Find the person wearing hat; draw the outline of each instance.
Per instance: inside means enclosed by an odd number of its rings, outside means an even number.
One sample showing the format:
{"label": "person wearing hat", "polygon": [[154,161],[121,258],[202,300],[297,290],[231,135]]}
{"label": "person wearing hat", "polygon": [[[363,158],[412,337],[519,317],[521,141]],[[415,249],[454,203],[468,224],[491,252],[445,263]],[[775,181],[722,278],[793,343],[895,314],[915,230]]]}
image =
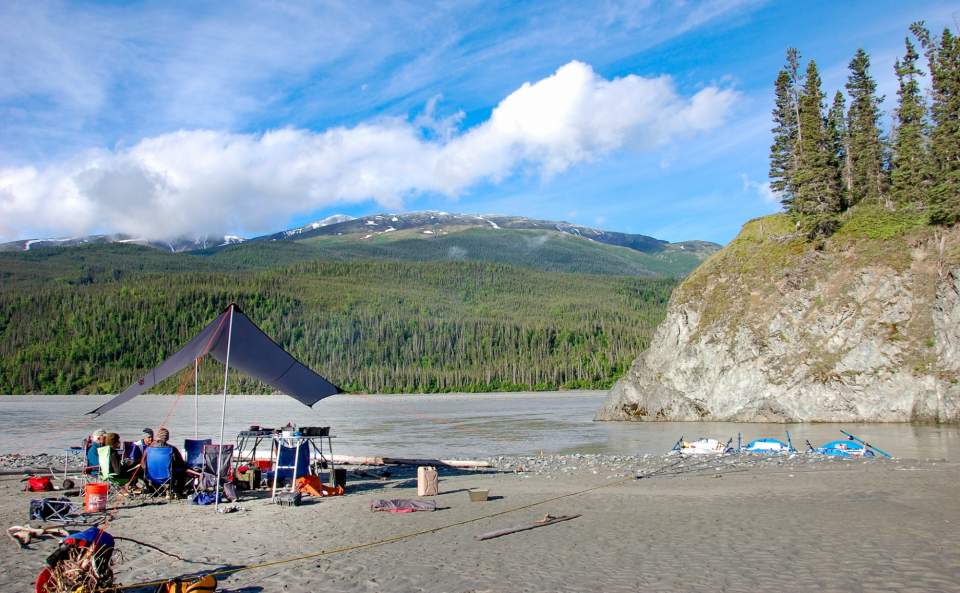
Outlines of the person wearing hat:
{"label": "person wearing hat", "polygon": [[141,439],[135,442],[129,456],[129,462],[133,465],[139,465],[144,455],[144,450],[152,444],[154,440],[154,431],[148,427],[142,430]]}
{"label": "person wearing hat", "polygon": [[98,448],[106,444],[106,438],[107,432],[103,429],[98,429],[91,434],[86,443],[85,448],[86,466],[85,473],[99,473],[99,465]]}
{"label": "person wearing hat", "polygon": [[173,470],[172,489],[174,493],[179,495],[182,491],[186,478],[186,465],[183,457],[180,451],[176,447],[169,443],[170,436],[168,428],[160,427],[156,432],[155,438],[152,442],[151,447],[170,447],[173,451]]}

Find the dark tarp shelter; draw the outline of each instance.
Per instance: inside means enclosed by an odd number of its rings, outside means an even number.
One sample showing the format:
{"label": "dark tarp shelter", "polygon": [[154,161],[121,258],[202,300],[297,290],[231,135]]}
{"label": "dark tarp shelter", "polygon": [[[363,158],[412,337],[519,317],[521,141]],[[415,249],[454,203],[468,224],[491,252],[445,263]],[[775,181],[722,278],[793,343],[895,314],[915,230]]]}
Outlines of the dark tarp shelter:
{"label": "dark tarp shelter", "polygon": [[312,406],[323,398],[342,392],[340,388],[320,376],[293,357],[271,339],[244,314],[235,304],[231,304],[224,312],[210,323],[181,349],[108,402],[88,414],[103,414],[125,403],[208,354],[217,360],[265,383],[308,406]]}
{"label": "dark tarp shelter", "polygon": [[[128,401],[194,362],[196,382],[198,359],[208,354],[225,365],[220,436],[220,445],[224,440],[228,372],[231,366],[263,382],[309,406],[329,396],[341,393],[341,389],[314,372],[297,360],[272,340],[244,314],[235,304],[231,304],[227,309],[177,352],[108,402],[88,414],[101,415]],[[217,468],[222,467],[222,447],[218,447]],[[216,491],[219,492],[221,472],[217,471]],[[215,509],[219,507],[220,496],[216,496]]]}

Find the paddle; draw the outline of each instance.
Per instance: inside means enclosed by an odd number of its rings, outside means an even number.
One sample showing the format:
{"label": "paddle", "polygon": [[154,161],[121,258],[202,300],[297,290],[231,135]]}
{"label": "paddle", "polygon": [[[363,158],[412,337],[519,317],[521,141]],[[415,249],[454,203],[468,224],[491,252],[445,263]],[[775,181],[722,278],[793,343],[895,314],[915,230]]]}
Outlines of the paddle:
{"label": "paddle", "polygon": [[681,436],[671,449],[671,451],[676,451],[681,449],[681,445],[683,441],[684,436],[682,434]]}

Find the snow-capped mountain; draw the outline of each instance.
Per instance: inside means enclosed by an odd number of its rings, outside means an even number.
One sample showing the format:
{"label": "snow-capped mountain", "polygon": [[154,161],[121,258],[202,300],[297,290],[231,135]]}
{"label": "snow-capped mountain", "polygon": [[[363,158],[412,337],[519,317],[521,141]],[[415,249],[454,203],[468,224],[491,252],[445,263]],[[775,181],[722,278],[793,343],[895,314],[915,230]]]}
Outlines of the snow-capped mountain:
{"label": "snow-capped mountain", "polygon": [[341,214],[336,214],[300,227],[287,230],[281,233],[286,239],[295,239],[298,235],[302,235],[303,233],[319,229],[319,228],[335,224],[346,222],[354,219],[354,217]]}
{"label": "snow-capped mountain", "polygon": [[47,247],[67,247],[86,244],[119,243],[132,243],[172,252],[217,251],[225,247],[246,242],[301,241],[320,237],[341,236],[364,242],[379,236],[395,233],[400,237],[425,239],[440,238],[469,229],[479,229],[492,233],[507,230],[527,230],[575,236],[599,243],[622,247],[650,254],[677,252],[690,253],[702,258],[720,249],[718,244],[702,241],[688,241],[673,243],[643,235],[607,231],[561,221],[549,221],[517,216],[462,214],[432,211],[391,214],[377,214],[359,217],[336,214],[303,226],[249,239],[233,235],[181,238],[169,241],[152,241],[123,234],[86,236],[82,237],[20,240],[0,245],[0,250],[28,251],[32,249]]}
{"label": "snow-capped mountain", "polygon": [[222,247],[244,242],[245,238],[234,235],[208,236],[197,238],[189,238],[185,237],[166,241],[154,241],[122,234],[104,234],[75,237],[21,240],[0,244],[0,250],[28,251],[34,249],[49,247],[69,247],[89,244],[128,243],[141,245],[175,253],[192,251]]}
{"label": "snow-capped mountain", "polygon": [[426,211],[397,214],[377,214],[354,218],[341,216],[342,220],[330,222],[334,217],[302,227],[251,239],[251,241],[298,241],[313,237],[357,235],[360,240],[370,239],[376,236],[399,231],[412,231],[423,238],[436,237],[473,227],[486,228],[494,231],[503,229],[552,231],[580,237],[601,243],[624,247],[648,253],[677,250],[693,253],[711,253],[720,248],[718,244],[702,241],[688,241],[673,243],[643,235],[606,231],[565,222],[549,221],[517,216],[460,214],[435,211]]}

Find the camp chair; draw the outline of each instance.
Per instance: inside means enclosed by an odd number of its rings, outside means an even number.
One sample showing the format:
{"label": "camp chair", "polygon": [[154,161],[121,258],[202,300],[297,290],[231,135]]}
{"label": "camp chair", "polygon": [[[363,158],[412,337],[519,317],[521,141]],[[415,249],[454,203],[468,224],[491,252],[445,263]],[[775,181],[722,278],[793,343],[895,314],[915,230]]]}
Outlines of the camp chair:
{"label": "camp chair", "polygon": [[[200,489],[210,491],[215,489],[217,484],[217,476],[219,472],[221,488],[225,488],[229,484],[233,495],[229,498],[235,498],[235,489],[233,485],[233,473],[232,469],[234,449],[234,445],[220,445],[208,444],[203,447],[203,464],[201,476],[199,481]],[[218,469],[218,456],[221,463]],[[219,451],[222,446],[222,457]]]}
{"label": "camp chair", "polygon": [[144,478],[148,486],[155,495],[168,494],[173,478],[173,467],[174,451],[172,447],[157,447],[151,446],[144,451]]}
{"label": "camp chair", "polygon": [[82,521],[82,515],[84,511],[81,505],[70,501],[65,497],[60,498],[52,498],[34,499],[30,501],[29,513],[31,521],[58,523],[77,523]]}
{"label": "camp chair", "polygon": [[185,462],[188,468],[201,470],[204,464],[204,455],[203,451],[205,446],[212,444],[212,439],[185,439],[184,444]]}
{"label": "camp chair", "polygon": [[[303,476],[309,475],[310,457],[310,441],[304,440],[296,447],[286,446],[281,443],[278,454],[278,459],[275,467],[276,475],[276,482],[278,486],[282,484],[292,484],[296,478]],[[293,467],[296,461],[296,468]]]}
{"label": "camp chair", "polygon": [[108,496],[112,496],[120,492],[129,483],[129,478],[122,478],[110,470],[110,461],[111,447],[107,446],[102,446],[97,449],[99,465],[99,470],[100,480],[108,484],[109,488]]}

